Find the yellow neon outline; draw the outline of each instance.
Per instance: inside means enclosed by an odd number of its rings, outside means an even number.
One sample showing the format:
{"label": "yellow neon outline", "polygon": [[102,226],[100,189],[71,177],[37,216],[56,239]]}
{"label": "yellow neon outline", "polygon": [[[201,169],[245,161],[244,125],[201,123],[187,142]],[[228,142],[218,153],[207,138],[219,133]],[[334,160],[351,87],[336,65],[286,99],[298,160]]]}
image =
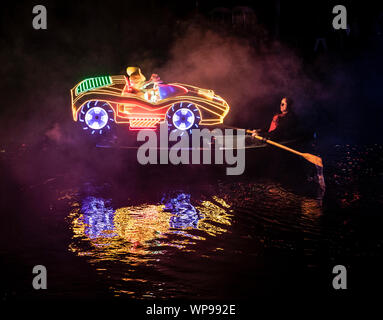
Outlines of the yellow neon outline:
{"label": "yellow neon outline", "polygon": [[[114,117],[115,123],[120,124],[130,123],[129,120],[135,118],[144,118],[149,119],[158,118],[165,122],[167,112],[174,103],[190,103],[196,106],[201,117],[200,124],[207,125],[221,124],[231,108],[226,101],[221,97],[215,94],[213,90],[204,89],[190,85],[175,83],[167,84],[181,87],[187,90],[191,95],[185,95],[166,98],[153,103],[146,100],[134,94],[123,94],[126,83],[124,75],[117,76],[110,76],[112,83],[102,87],[89,90],[78,95],[74,95],[77,85],[71,90],[73,120],[77,122],[78,113],[84,105],[90,101],[95,100],[101,101],[108,104],[114,111]],[[138,104],[135,106],[151,112],[151,107],[147,105],[152,105],[156,112],[148,114],[140,112],[134,113],[130,116],[123,112],[119,111],[119,107],[123,105],[136,105],[133,103],[121,103],[110,101],[115,97],[119,97],[132,98],[146,105]],[[87,95],[96,95],[105,95],[110,96],[110,99],[100,98],[93,98],[87,99],[76,109],[76,104],[79,99],[83,99]],[[201,109],[205,111],[218,117],[210,119],[204,119],[201,113]],[[165,113],[159,113],[157,111],[167,109]],[[124,119],[122,120],[117,119],[117,116]],[[121,88],[115,86],[120,84]],[[159,108],[158,105],[164,105]]]}
{"label": "yellow neon outline", "polygon": [[[201,119],[200,124],[205,125],[210,125],[219,124],[223,123],[224,115],[219,114],[208,109],[198,104],[188,101],[183,100],[182,103],[189,103],[194,104],[197,108],[199,112]],[[126,117],[119,115],[122,113],[116,112],[116,108],[112,105],[118,105],[115,103],[111,103],[107,100],[97,100],[106,103],[114,110],[114,115],[115,123],[129,123],[129,119],[131,117]],[[201,108],[205,110],[218,116],[218,119],[203,119],[202,115],[200,111]],[[167,108],[166,113],[157,115],[161,120],[165,120],[166,115],[168,110],[172,107],[173,103],[171,102],[164,106],[155,110],[162,110]],[[156,114],[152,113],[151,114],[143,113],[133,113],[131,118],[140,117],[142,114],[142,117],[152,118],[156,117]],[[77,110],[75,114],[75,120],[78,116],[78,113],[84,105],[90,101],[95,99],[89,99],[84,102]],[[128,121],[122,121],[117,118],[117,113],[120,118],[128,119]],[[151,110],[141,106],[139,106],[144,109]]]}

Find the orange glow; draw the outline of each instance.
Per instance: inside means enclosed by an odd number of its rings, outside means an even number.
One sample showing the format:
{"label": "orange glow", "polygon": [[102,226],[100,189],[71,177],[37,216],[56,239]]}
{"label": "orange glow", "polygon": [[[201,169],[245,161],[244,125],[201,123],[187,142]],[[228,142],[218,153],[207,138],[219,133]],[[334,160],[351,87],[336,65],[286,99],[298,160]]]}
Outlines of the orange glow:
{"label": "orange glow", "polygon": [[213,90],[198,89],[198,94],[204,97],[209,100],[213,100],[214,99],[214,95],[215,95]]}
{"label": "orange glow", "polygon": [[[93,249],[84,251],[82,246],[79,247],[73,242],[70,249],[80,255],[89,255],[99,260],[120,259],[128,253],[133,253],[137,256],[125,256],[130,264],[137,262],[145,262],[147,258],[146,254],[157,254],[161,253],[161,247],[154,251],[153,246],[161,239],[165,246],[170,246],[187,251],[191,251],[195,240],[205,240],[204,234],[214,236],[227,232],[229,226],[231,225],[232,215],[230,207],[224,200],[218,197],[213,197],[212,201],[202,201],[200,205],[196,207],[200,212],[203,217],[198,223],[198,228],[202,233],[198,236],[190,232],[194,228],[178,229],[175,230],[170,227],[170,220],[172,214],[163,210],[164,205],[145,204],[134,206],[122,207],[116,210],[113,218],[114,230],[102,232],[96,237],[89,237],[86,233],[86,225],[83,220],[83,215],[80,211],[80,204],[76,203],[73,205],[73,209],[69,216],[72,222],[73,240],[89,241],[92,245]],[[177,237],[168,237],[169,234],[177,235]]]}
{"label": "orange glow", "polygon": [[[177,103],[185,103],[195,105],[200,112],[200,125],[213,125],[222,123],[230,108],[226,101],[219,96],[215,94],[213,90],[202,89],[194,86],[176,83],[172,83],[166,84],[179,88],[181,93],[174,96],[170,96],[163,99],[154,99],[152,102],[152,95],[148,94],[145,100],[144,92],[137,93],[125,75],[119,76],[111,76],[112,84],[107,86],[90,90],[76,96],[74,93],[77,85],[71,90],[73,120],[78,121],[78,114],[83,106],[89,102],[95,100],[108,103],[110,107],[114,110],[114,121],[118,124],[131,124],[129,127],[134,129],[139,127],[150,128],[165,120],[166,114],[171,107]],[[161,119],[155,124],[153,124],[156,118]]]}
{"label": "orange glow", "polygon": [[158,118],[139,118],[137,119],[130,119],[130,128],[132,129],[151,128],[156,128],[156,125],[162,120]]}

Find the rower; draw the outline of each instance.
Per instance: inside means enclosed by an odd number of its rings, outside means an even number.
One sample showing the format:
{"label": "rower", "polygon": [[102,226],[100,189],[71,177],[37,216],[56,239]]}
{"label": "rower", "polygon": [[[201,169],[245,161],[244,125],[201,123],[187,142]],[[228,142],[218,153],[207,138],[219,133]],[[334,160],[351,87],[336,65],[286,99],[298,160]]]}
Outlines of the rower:
{"label": "rower", "polygon": [[268,139],[269,138],[275,140],[286,140],[296,138],[298,131],[298,123],[297,118],[294,111],[292,107],[293,103],[292,99],[288,97],[283,97],[280,104],[280,112],[274,115],[267,131],[260,129],[254,130],[253,136],[260,134],[266,135]]}
{"label": "rower", "polygon": [[[267,143],[301,156],[311,163],[315,165],[316,170],[314,174],[311,169],[308,175],[308,180],[315,179],[318,183],[320,187],[320,194],[322,198],[326,188],[323,171],[323,163],[321,158],[312,154],[299,152],[282,144],[277,143],[271,140],[287,140],[300,138],[299,139],[302,143],[308,136],[310,141],[306,141],[306,150],[308,145],[307,142],[311,141],[312,137],[310,133],[304,131],[300,126],[296,116],[292,108],[293,101],[288,96],[281,99],[280,108],[280,113],[275,114],[266,133],[263,129],[252,130],[248,130],[249,133],[252,133],[252,137]],[[315,144],[310,142],[311,148],[315,149]],[[314,139],[316,135],[314,132]]]}

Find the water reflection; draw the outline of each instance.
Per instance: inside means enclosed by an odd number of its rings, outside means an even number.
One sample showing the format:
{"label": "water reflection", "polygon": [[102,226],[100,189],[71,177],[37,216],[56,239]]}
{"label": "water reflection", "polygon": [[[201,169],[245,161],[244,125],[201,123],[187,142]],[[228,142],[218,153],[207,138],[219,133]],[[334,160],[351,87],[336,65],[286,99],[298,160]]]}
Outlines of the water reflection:
{"label": "water reflection", "polygon": [[82,218],[82,222],[85,227],[84,232],[87,236],[91,238],[104,237],[111,237],[115,236],[113,220],[114,216],[114,210],[110,206],[110,201],[101,198],[91,197],[87,197],[82,201],[81,211],[83,214]]}
{"label": "water reflection", "polygon": [[322,209],[323,211],[322,205],[322,201],[319,199],[302,198],[301,202],[301,206],[302,214],[305,216],[310,217],[313,219],[320,217],[322,214]]}
{"label": "water reflection", "polygon": [[[94,196],[97,192],[90,190],[91,196],[86,196],[72,206],[70,217],[73,231],[73,238],[70,249],[78,255],[88,257],[88,260],[106,281],[110,281],[110,288],[115,295],[128,295],[135,298],[154,298],[180,296],[190,291],[191,282],[183,284],[184,278],[191,278],[196,289],[217,272],[216,268],[220,266],[222,275],[227,266],[237,259],[241,259],[251,268],[255,268],[258,260],[253,258],[268,249],[289,250],[297,250],[297,241],[304,241],[304,251],[308,258],[307,265],[314,265],[312,258],[318,245],[319,235],[323,232],[321,227],[322,207],[318,199],[300,196],[276,184],[269,184],[246,182],[238,183],[221,183],[212,187],[210,195],[201,195],[200,199],[187,193],[177,191],[165,194],[160,201],[135,205],[121,206],[113,205],[113,200]],[[232,229],[234,209],[236,225]],[[191,274],[199,275],[195,280]],[[225,237],[220,236],[227,233]]]}
{"label": "water reflection", "polygon": [[190,194],[181,193],[173,197],[169,198],[165,197],[161,200],[164,205],[164,210],[172,213],[170,220],[170,227],[173,228],[185,229],[188,228],[197,228],[199,220],[204,217],[190,202]]}
{"label": "water reflection", "polygon": [[186,251],[194,251],[193,246],[197,241],[203,241],[209,236],[216,236],[226,231],[231,223],[230,206],[222,199],[214,196],[211,200],[200,201],[193,205],[190,194],[182,193],[173,194],[163,196],[160,204],[143,204],[135,206],[129,206],[113,209],[111,205],[111,201],[100,197],[89,196],[82,199],[81,203],[74,203],[70,216],[73,232],[73,239],[70,249],[80,255],[86,255],[91,257],[92,261],[111,260],[125,261],[132,265],[148,262],[154,260],[156,255],[163,253],[171,246]]}
{"label": "water reflection", "polygon": [[[326,157],[325,168],[327,189],[323,207],[310,191],[304,194],[304,186],[297,191],[291,186],[244,176],[233,179],[226,177],[216,181],[207,180],[203,174],[196,176],[194,169],[190,167],[190,178],[169,176],[174,184],[165,180],[160,184],[157,176],[151,175],[143,182],[141,172],[121,171],[121,178],[115,173],[105,180],[98,174],[105,166],[105,161],[94,161],[90,171],[81,163],[67,171],[57,172],[43,170],[48,162],[41,161],[41,169],[12,166],[15,176],[2,176],[5,187],[8,182],[16,184],[5,195],[10,197],[11,227],[16,221],[22,223],[19,228],[4,228],[5,239],[16,233],[19,239],[31,239],[23,249],[20,241],[6,241],[9,252],[18,251],[25,265],[34,265],[36,256],[42,256],[45,249],[46,262],[58,276],[55,280],[57,290],[46,292],[47,298],[101,296],[109,297],[110,293],[140,298],[217,299],[247,299],[285,289],[295,288],[301,292],[320,289],[316,284],[319,279],[327,289],[330,263],[354,262],[361,266],[366,258],[373,266],[381,255],[383,245],[382,232],[383,220],[380,208],[383,204],[383,147],[353,149],[345,146],[336,148],[330,158]],[[162,202],[158,192],[181,185],[188,180],[187,190],[193,195],[166,195]],[[61,251],[67,243],[67,232],[61,227],[69,212],[72,237],[70,247],[78,259]],[[24,190],[24,204],[17,201],[12,192],[20,187]],[[100,276],[96,277],[87,273],[91,269]],[[25,178],[19,187],[20,171]],[[300,287],[299,280],[308,284]],[[85,260],[91,266],[83,266]],[[9,283],[10,293],[14,285]]]}

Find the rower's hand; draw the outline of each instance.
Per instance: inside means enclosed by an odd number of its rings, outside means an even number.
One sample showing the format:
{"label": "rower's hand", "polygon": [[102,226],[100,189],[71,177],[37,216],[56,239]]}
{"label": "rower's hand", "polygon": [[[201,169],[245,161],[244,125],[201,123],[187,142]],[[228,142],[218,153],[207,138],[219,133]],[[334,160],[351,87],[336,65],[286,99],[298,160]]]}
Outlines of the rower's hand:
{"label": "rower's hand", "polygon": [[253,137],[258,136],[261,131],[261,129],[253,129],[255,130],[251,130],[252,136]]}

